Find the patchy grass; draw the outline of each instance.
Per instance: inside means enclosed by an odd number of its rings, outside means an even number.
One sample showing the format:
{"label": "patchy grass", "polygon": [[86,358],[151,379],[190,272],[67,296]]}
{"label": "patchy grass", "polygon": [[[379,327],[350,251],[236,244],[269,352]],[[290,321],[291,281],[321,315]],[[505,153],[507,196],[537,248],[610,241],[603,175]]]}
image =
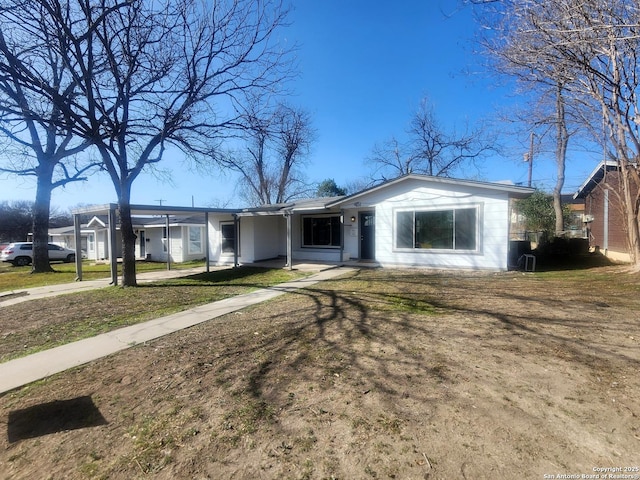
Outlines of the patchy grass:
{"label": "patchy grass", "polygon": [[302,276],[300,272],[277,269],[244,267],[199,274],[164,281],[142,284],[135,288],[108,287],[87,292],[75,293],[46,299],[34,300],[2,308],[4,320],[0,320],[0,361],[5,361],[130,325],[146,321],[197,306],[284,282]]}
{"label": "patchy grass", "polygon": [[[8,263],[1,262],[0,267],[0,292],[74,282],[76,277],[75,263],[51,263],[54,272],[31,274],[31,266],[15,267]],[[110,278],[110,265],[106,263],[98,263],[84,260],[83,265],[83,280],[90,280]],[[150,262],[136,262],[136,269],[137,273],[162,270],[166,269],[166,263]],[[171,265],[173,269],[186,269],[204,265],[204,261],[195,261]]]}

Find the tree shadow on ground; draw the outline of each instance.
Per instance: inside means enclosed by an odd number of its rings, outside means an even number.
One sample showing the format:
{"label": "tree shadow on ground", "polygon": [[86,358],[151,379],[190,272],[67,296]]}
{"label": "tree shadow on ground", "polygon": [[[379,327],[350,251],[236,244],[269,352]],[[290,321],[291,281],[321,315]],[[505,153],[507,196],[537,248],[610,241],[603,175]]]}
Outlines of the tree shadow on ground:
{"label": "tree shadow on ground", "polygon": [[[483,335],[496,348],[506,351],[519,350],[535,355],[543,348],[588,369],[596,367],[614,371],[619,364],[640,367],[640,361],[625,348],[624,340],[633,320],[610,322],[598,321],[609,313],[607,306],[590,305],[581,310],[575,309],[564,300],[546,297],[543,292],[509,292],[473,293],[492,297],[490,301],[469,306],[460,301],[475,286],[441,278],[447,289],[435,288],[429,291],[425,286],[434,278],[425,274],[403,275],[399,285],[404,285],[405,291],[394,291],[368,275],[364,276],[361,288],[354,291],[352,283],[360,274],[291,294],[308,299],[286,315],[292,317],[285,332],[279,329],[274,336],[266,335],[252,345],[243,347],[243,353],[262,359],[254,370],[247,372],[249,391],[255,398],[265,400],[265,392],[273,392],[274,378],[278,379],[278,392],[285,392],[294,385],[286,385],[287,372],[294,378],[299,374],[314,371],[308,367],[314,364],[323,374],[321,378],[339,376],[348,371],[367,384],[363,391],[372,389],[388,393],[397,393],[409,375],[421,375],[422,380],[437,384],[456,381],[446,373],[455,368],[452,359],[430,354],[427,345],[443,345],[450,341],[472,345]],[[477,329],[464,330],[446,322],[453,317],[478,319]],[[277,324],[284,312],[265,309],[258,313],[261,322]],[[598,329],[606,329],[606,338],[598,339]],[[424,292],[414,288],[406,288],[409,284],[425,287]],[[443,338],[443,332],[449,333],[452,338]],[[496,308],[491,302],[498,302],[501,306]],[[297,381],[314,379],[297,377]]]}

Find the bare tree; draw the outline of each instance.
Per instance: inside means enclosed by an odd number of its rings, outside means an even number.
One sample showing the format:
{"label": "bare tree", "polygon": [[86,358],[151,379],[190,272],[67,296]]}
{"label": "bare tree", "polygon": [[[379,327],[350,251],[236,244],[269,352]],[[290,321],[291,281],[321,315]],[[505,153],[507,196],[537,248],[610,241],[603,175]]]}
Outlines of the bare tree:
{"label": "bare tree", "polygon": [[293,198],[302,196],[311,191],[313,187],[305,183],[302,175],[301,168],[309,153],[311,145],[315,138],[315,132],[312,127],[312,122],[310,114],[301,108],[294,107],[282,102],[278,107],[275,114],[277,128],[275,138],[275,149],[280,160],[279,177],[277,187],[276,203],[281,203]]}
{"label": "bare tree", "polygon": [[130,202],[133,181],[145,170],[161,161],[167,147],[173,144],[195,159],[216,157],[218,143],[228,130],[239,125],[237,109],[246,95],[257,90],[276,89],[288,75],[287,51],[275,41],[274,32],[285,23],[286,12],[278,1],[162,0],[156,2],[105,0],[32,0],[47,14],[50,25],[49,32],[78,90],[71,98],[61,97],[54,88],[26,80],[30,89],[45,91],[61,111],[65,125],[81,138],[89,140],[99,153],[103,168],[109,173],[117,195],[123,246],[123,286],[136,285],[135,262],[135,235],[132,224]]}
{"label": "bare tree", "polygon": [[372,175],[374,183],[391,179],[400,176],[406,175],[413,172],[418,173],[421,169],[416,167],[417,159],[413,156],[409,145],[403,144],[394,136],[382,143],[374,145],[370,154],[367,160],[374,168]]}
{"label": "bare tree", "polygon": [[432,106],[427,99],[422,99],[418,110],[411,120],[408,132],[408,140],[403,144],[394,137],[381,145],[375,145],[368,160],[374,165],[373,181],[383,181],[403,175],[414,173],[436,176],[451,176],[460,172],[470,165],[481,159],[486,153],[495,148],[495,145],[480,128],[461,134],[455,132],[447,132],[439,125]]}
{"label": "bare tree", "polygon": [[[33,211],[33,258],[32,273],[52,271],[49,262],[47,245],[52,191],[71,182],[87,180],[87,175],[99,164],[89,160],[88,156],[79,156],[89,145],[89,140],[77,137],[69,128],[62,126],[63,111],[53,99],[53,95],[68,102],[78,93],[78,86],[59,52],[59,47],[50,30],[50,21],[45,8],[38,4],[21,0],[6,0],[0,7],[0,133],[4,136],[2,144],[5,161],[0,167],[0,171],[12,175],[36,177],[36,196]],[[33,84],[47,85],[50,91],[44,95],[41,89],[29,88]]]}
{"label": "bare tree", "polygon": [[538,115],[529,115],[525,121],[529,124],[531,132],[543,130],[543,134],[538,136],[543,138],[548,131],[547,127],[553,127],[555,142],[556,180],[553,192],[556,234],[561,233],[564,229],[564,222],[561,195],[565,180],[566,156],[570,138],[577,129],[569,127],[570,119],[575,119],[574,111],[581,109],[581,104],[572,94],[573,77],[570,71],[557,61],[558,53],[555,48],[553,39],[536,27],[536,11],[530,2],[516,0],[505,2],[484,2],[485,8],[479,18],[484,27],[483,31],[488,32],[482,40],[483,45],[494,59],[493,66],[499,72],[517,79],[522,89],[528,91],[527,97],[532,104],[528,110],[543,113]]}
{"label": "bare tree", "polygon": [[291,106],[285,103],[278,103],[272,110],[268,105],[264,106],[259,99],[254,99],[248,104],[244,119],[245,125],[244,148],[236,151],[231,151],[227,153],[221,163],[225,166],[239,173],[241,177],[242,195],[247,202],[252,205],[283,203],[295,198],[303,197],[313,191],[313,187],[305,182],[302,169],[315,136],[315,132],[312,127],[310,114],[302,108]]}
{"label": "bare tree", "polygon": [[509,0],[501,3],[495,13],[505,15],[533,41],[538,60],[536,65],[547,64],[547,71],[553,72],[553,78],[564,87],[569,88],[574,99],[590,106],[601,115],[607,134],[605,150],[618,162],[621,176],[620,198],[625,212],[627,239],[630,257],[636,266],[640,265],[640,178],[638,163],[640,148],[638,93],[640,78],[637,74],[640,67],[637,54],[640,41],[640,4],[631,0],[613,0],[609,2],[568,2],[564,0]]}

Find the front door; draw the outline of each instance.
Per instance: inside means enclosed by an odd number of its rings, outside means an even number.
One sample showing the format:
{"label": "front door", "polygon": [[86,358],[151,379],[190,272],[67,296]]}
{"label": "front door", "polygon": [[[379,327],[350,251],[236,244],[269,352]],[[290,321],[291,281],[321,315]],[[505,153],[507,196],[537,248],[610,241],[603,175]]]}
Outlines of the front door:
{"label": "front door", "polygon": [[372,212],[361,212],[359,215],[360,239],[360,260],[375,260],[375,214]]}

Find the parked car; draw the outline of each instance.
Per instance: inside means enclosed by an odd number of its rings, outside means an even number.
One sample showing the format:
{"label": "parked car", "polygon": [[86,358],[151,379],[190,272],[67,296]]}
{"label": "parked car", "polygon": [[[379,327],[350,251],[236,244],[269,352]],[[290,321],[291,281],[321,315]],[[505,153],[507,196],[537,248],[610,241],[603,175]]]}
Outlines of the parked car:
{"label": "parked car", "polygon": [[[33,246],[32,242],[16,242],[8,245],[0,254],[0,261],[12,263],[15,266],[24,266],[32,263],[32,252]],[[65,248],[55,244],[49,243],[48,245],[49,261],[62,261],[67,263],[75,261],[75,251],[70,249]]]}

